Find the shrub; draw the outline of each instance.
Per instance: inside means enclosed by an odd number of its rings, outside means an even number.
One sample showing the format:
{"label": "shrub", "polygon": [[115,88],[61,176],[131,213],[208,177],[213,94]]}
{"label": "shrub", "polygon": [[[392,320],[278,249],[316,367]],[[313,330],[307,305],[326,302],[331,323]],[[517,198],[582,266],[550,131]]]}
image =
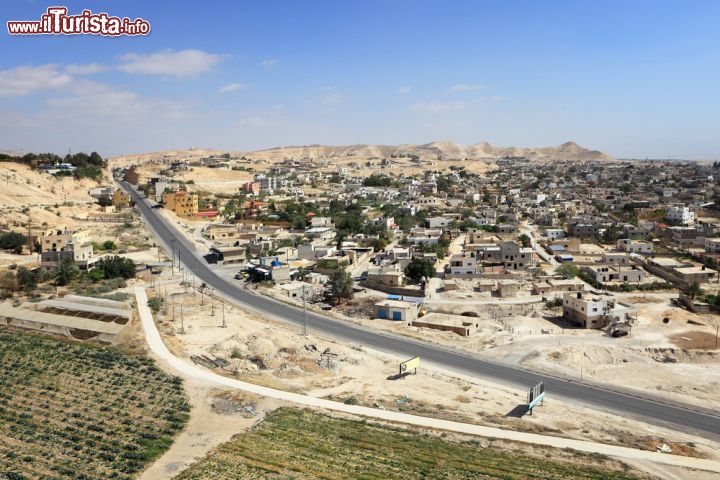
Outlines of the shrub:
{"label": "shrub", "polygon": [[7,232],[0,235],[0,249],[17,251],[17,250],[22,248],[27,242],[27,237],[19,233],[13,232]]}
{"label": "shrub", "polygon": [[103,258],[96,263],[95,267],[103,272],[104,276],[109,279],[120,278],[128,279],[135,277],[135,262],[131,259],[115,255],[115,256]]}

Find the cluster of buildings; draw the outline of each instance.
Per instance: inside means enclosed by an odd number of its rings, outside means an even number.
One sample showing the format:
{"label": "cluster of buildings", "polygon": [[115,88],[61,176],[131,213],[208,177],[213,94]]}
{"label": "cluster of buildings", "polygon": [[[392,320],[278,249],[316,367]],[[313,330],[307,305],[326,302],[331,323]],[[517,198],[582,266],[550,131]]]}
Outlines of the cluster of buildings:
{"label": "cluster of buildings", "polygon": [[[527,295],[562,299],[566,319],[591,329],[628,321],[627,306],[602,292],[670,286],[681,290],[696,281],[711,290],[718,277],[715,268],[720,256],[720,223],[717,219],[715,201],[720,195],[714,178],[717,174],[715,166],[684,162],[636,161],[593,161],[531,162],[521,158],[495,159],[493,168],[481,175],[468,172],[461,159],[445,173],[430,173],[434,159],[394,157],[359,159],[332,169],[332,158],[302,158],[279,161],[241,186],[233,213],[209,225],[203,232],[213,245],[208,254],[209,262],[242,265],[250,279],[285,284],[288,296],[297,295],[296,280],[322,285],[337,266],[351,266],[359,286],[402,297],[423,297],[425,285],[407,281],[405,267],[419,256],[438,266],[441,292],[452,292],[470,283],[474,295],[503,298]],[[168,175],[151,179],[147,188],[157,201],[182,217],[203,214],[198,196],[185,190],[169,173],[189,166],[177,161],[168,168]],[[363,222],[374,227],[362,232],[339,231],[328,209],[333,202],[361,206]],[[402,299],[389,298],[375,313],[383,318],[420,321]],[[288,202],[310,204],[315,212],[295,222],[282,221],[278,212]],[[426,168],[426,175],[407,175],[395,165],[408,161]],[[577,267],[580,278],[569,278],[559,270],[566,262]],[[212,165],[231,168],[226,157],[206,159]],[[138,180],[131,168],[125,174],[127,181]],[[470,333],[472,321],[456,327]],[[384,231],[382,246],[375,248],[380,237],[378,230]],[[243,158],[249,172],[254,162]],[[367,168],[376,172],[368,182]],[[312,183],[312,195],[302,188]]]}

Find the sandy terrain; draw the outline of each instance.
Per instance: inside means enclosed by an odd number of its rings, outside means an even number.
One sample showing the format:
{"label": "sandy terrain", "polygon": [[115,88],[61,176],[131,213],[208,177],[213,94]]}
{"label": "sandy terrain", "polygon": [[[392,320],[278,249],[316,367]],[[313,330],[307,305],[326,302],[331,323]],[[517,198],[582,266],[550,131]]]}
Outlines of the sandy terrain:
{"label": "sandy terrain", "polygon": [[[391,379],[397,372],[399,359],[358,345],[347,346],[312,334],[305,338],[298,329],[248,315],[237,307],[225,306],[226,328],[222,328],[222,304],[216,300],[214,316],[210,299],[175,284],[167,284],[158,288],[158,293],[168,299],[168,304],[155,317],[170,349],[178,356],[203,355],[210,359],[221,358],[229,363],[216,371],[254,383],[341,401],[353,398],[362,404],[468,422],[650,448],[656,441],[691,441],[691,437],[556,400],[549,401],[531,417],[515,418],[510,413],[524,401],[525,393],[516,389],[423,366],[418,373],[400,380]],[[703,454],[712,455],[711,451],[697,446]],[[172,313],[174,303],[175,321]]]}
{"label": "sandy terrain", "polygon": [[[715,349],[715,335],[718,318],[712,315],[699,315],[671,306],[669,300],[670,294],[658,294],[645,297],[627,294],[625,299],[637,305],[638,321],[629,336],[616,339],[595,330],[577,329],[556,318],[562,312],[538,306],[533,312],[523,298],[508,299],[488,298],[454,304],[432,303],[431,311],[445,312],[444,317],[477,322],[480,328],[468,337],[426,328],[409,327],[405,323],[371,318],[373,303],[384,297],[361,297],[343,307],[333,309],[330,313],[337,317],[377,329],[464,349],[508,362],[522,364],[539,370],[611,384],[706,407],[720,408],[720,350]],[[265,290],[269,295],[288,303],[299,303],[284,296],[279,288]],[[478,315],[474,317],[461,316],[461,313]]]}

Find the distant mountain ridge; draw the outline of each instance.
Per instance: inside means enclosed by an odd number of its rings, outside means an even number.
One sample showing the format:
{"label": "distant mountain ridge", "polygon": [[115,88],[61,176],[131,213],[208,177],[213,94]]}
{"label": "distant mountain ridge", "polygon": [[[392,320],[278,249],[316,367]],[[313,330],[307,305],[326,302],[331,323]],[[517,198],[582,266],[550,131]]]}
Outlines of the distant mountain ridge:
{"label": "distant mountain ridge", "polygon": [[243,152],[248,156],[277,160],[288,158],[300,159],[304,158],[345,157],[349,156],[386,158],[393,156],[403,156],[416,155],[426,159],[447,160],[467,159],[472,160],[490,160],[508,157],[523,157],[533,160],[615,160],[612,156],[600,151],[588,149],[573,142],[566,142],[561,145],[552,147],[499,147],[486,142],[482,142],[472,145],[464,145],[448,141],[436,141],[425,144],[404,144],[396,146],[382,145],[367,145],[363,144],[344,146],[336,146],[316,145],[279,147],[263,150]]}

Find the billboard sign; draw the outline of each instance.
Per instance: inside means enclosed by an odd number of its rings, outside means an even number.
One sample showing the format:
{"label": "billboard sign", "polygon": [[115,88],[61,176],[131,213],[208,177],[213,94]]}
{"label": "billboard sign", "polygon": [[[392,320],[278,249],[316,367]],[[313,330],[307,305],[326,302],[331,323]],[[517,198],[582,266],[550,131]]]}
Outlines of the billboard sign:
{"label": "billboard sign", "polygon": [[411,370],[415,370],[415,374],[420,362],[420,358],[417,356],[400,364],[400,375],[406,374]]}
{"label": "billboard sign", "polygon": [[544,382],[540,382],[529,390],[528,395],[528,402],[527,406],[530,411],[537,405],[542,403],[544,399],[545,391]]}

